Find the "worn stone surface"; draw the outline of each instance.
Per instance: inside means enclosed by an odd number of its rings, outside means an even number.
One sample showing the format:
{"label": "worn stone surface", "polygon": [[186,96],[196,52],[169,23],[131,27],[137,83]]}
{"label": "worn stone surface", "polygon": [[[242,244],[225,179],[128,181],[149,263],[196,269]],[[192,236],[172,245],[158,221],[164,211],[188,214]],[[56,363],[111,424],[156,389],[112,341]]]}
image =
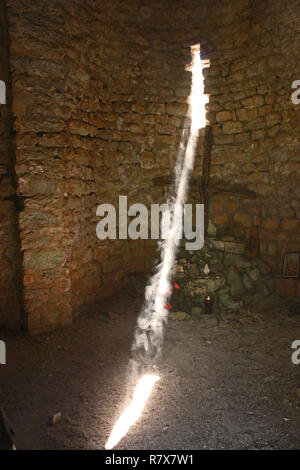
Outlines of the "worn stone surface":
{"label": "worn stone surface", "polygon": [[237,310],[241,308],[243,304],[241,301],[233,300],[228,293],[224,292],[225,293],[221,293],[219,298],[221,306],[225,308],[226,309],[233,310]]}
{"label": "worn stone surface", "polygon": [[258,268],[255,268],[249,272],[249,274],[250,278],[254,281],[258,281],[260,278],[260,272]]}
{"label": "worn stone surface", "polygon": [[251,290],[255,289],[254,288],[254,283],[250,276],[246,273],[244,273],[243,278],[243,283],[246,288],[246,289]]}
{"label": "worn stone surface", "polygon": [[[289,317],[289,308],[276,299],[266,307],[266,302],[251,309],[242,309],[224,314],[203,315],[195,320],[168,323],[163,354],[159,366],[160,382],[153,389],[146,408],[139,421],[118,444],[118,449],[128,451],[146,449],[157,453],[157,449],[187,450],[242,449],[299,450],[300,399],[297,391],[300,387],[298,367],[291,364],[291,344],[299,327],[299,315]],[[58,450],[98,450],[104,446],[116,419],[125,406],[123,399],[128,382],[127,366],[130,356],[132,337],[138,312],[144,297],[139,298],[139,306],[127,292],[101,303],[96,313],[76,319],[69,327],[29,340],[23,335],[2,335],[10,352],[9,365],[1,369],[0,401],[17,431],[17,449]],[[63,418],[57,426],[49,426],[48,417],[60,411]],[[108,314],[112,309],[118,318],[110,318]]]}
{"label": "worn stone surface", "polygon": [[237,297],[241,295],[243,291],[243,286],[240,274],[236,267],[232,266],[230,266],[226,274],[227,276],[227,280],[230,286],[230,292],[233,297]]}
{"label": "worn stone surface", "polygon": [[178,311],[176,312],[170,312],[169,317],[170,320],[176,320],[180,321],[187,320],[191,317],[190,316],[188,313],[182,311]]}
{"label": "worn stone surface", "polygon": [[199,307],[192,307],[191,312],[192,319],[193,318],[199,319],[200,316],[203,312],[203,308]]}

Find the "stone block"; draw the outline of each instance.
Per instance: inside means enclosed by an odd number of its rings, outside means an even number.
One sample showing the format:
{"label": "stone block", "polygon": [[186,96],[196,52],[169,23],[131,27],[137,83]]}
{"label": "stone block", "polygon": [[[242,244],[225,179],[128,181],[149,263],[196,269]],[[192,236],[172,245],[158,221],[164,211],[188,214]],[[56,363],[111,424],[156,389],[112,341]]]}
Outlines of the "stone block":
{"label": "stone block", "polygon": [[248,275],[247,273],[244,273],[243,278],[243,283],[244,285],[247,290],[254,290],[254,285],[255,285],[253,281]]}
{"label": "stone block", "polygon": [[234,297],[238,297],[242,295],[243,291],[244,290],[243,285],[239,271],[233,266],[230,266],[228,270],[226,271],[226,275],[227,281],[230,287],[230,294]]}
{"label": "stone block", "polygon": [[260,107],[264,105],[264,96],[262,95],[256,95],[251,97],[243,99],[242,102],[243,106],[247,107]]}
{"label": "stone block", "polygon": [[225,121],[223,125],[223,130],[224,134],[234,134],[243,132],[243,126],[241,122],[239,121]]}
{"label": "stone block", "polygon": [[166,105],[166,110],[167,114],[176,116],[180,116],[185,117],[187,114],[188,106],[189,105],[185,104],[170,103]]}
{"label": "stone block", "polygon": [[259,269],[257,268],[252,269],[249,273],[249,277],[250,277],[252,281],[256,282],[261,278],[261,274]]}
{"label": "stone block", "polygon": [[215,226],[211,220],[212,219],[209,219],[207,231],[208,235],[213,237],[216,236],[217,231]]}
{"label": "stone block", "polygon": [[239,269],[246,269],[251,268],[251,262],[243,256],[239,254],[236,254],[225,252],[224,259],[224,265],[227,266],[234,266],[238,268]]}
{"label": "stone block", "polygon": [[169,319],[172,320],[182,321],[190,319],[190,315],[187,313],[182,311],[179,311],[175,312],[170,312],[169,315]]}
{"label": "stone block", "polygon": [[239,254],[244,254],[245,252],[245,244],[241,242],[235,242],[225,241],[223,242],[224,246],[224,251],[228,253]]}
{"label": "stone block", "polygon": [[235,213],[234,218],[235,221],[240,223],[244,226],[246,227],[250,227],[252,224],[252,218],[250,214],[244,213]]}
{"label": "stone block", "polygon": [[29,251],[25,251],[24,256],[24,265],[25,269],[35,269],[41,271],[51,269],[57,267],[62,266],[65,258],[64,253],[61,249],[45,249],[42,251],[37,252]]}
{"label": "stone block", "polygon": [[262,224],[263,228],[273,230],[277,229],[279,225],[280,221],[280,219],[273,217],[268,217],[264,219],[263,218]]}
{"label": "stone block", "polygon": [[287,230],[285,231],[296,230],[294,231],[299,230],[300,226],[300,223],[298,219],[290,219],[284,218],[281,222],[280,226],[281,230]]}
{"label": "stone block", "polygon": [[216,121],[221,122],[227,121],[231,121],[232,119],[232,112],[230,111],[221,111],[216,113]]}
{"label": "stone block", "polygon": [[213,216],[213,220],[215,225],[223,225],[227,223],[228,223],[228,217],[227,213],[224,213],[220,214],[216,214]]}

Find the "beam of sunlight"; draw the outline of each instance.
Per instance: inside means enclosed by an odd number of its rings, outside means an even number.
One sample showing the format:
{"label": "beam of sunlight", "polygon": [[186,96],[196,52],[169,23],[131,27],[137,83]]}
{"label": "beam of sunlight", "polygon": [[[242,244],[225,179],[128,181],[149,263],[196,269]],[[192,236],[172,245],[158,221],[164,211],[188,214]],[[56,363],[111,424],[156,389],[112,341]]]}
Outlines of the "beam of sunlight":
{"label": "beam of sunlight", "polygon": [[118,443],[127,433],[130,427],[134,425],[141,415],[147,400],[150,394],[155,383],[159,380],[158,376],[149,374],[145,374],[140,380],[137,385],[134,391],[132,400],[129,406],[127,407],[114,426],[107,442],[105,445],[105,449],[109,450],[115,447]]}
{"label": "beam of sunlight", "polygon": [[197,44],[193,46],[192,45],[191,50],[193,59],[192,68],[192,87],[190,96],[191,116],[191,134],[206,126],[206,111],[205,106],[208,102],[208,98],[204,92],[203,67],[200,55],[200,46],[201,45]]}
{"label": "beam of sunlight", "polygon": [[[181,230],[183,208],[187,197],[190,177],[193,170],[199,132],[200,129],[206,127],[206,111],[205,106],[208,100],[204,93],[203,74],[203,64],[200,57],[200,43],[191,47],[192,62],[187,70],[192,71],[192,84],[189,99],[188,121],[189,125],[184,127],[174,172],[174,188],[168,199],[167,203],[174,211],[166,239],[160,243],[161,261],[155,273],[151,278],[145,292],[145,303],[138,317],[136,330],[132,348],[132,358],[130,362],[133,383],[148,368],[155,369],[162,350],[164,334],[164,328],[168,318],[168,305],[166,301],[172,289],[170,281],[178,247]],[[105,446],[106,449],[112,449],[127,433],[129,429],[139,418],[154,385],[159,378],[157,375],[144,374],[136,386],[131,404],[126,409],[116,423]]]}

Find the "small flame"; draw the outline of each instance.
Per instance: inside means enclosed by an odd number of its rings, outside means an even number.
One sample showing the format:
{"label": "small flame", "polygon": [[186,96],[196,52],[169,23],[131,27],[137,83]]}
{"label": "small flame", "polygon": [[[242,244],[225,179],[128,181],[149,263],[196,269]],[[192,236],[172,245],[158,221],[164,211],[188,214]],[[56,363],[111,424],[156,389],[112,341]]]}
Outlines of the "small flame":
{"label": "small flame", "polygon": [[132,400],[129,406],[127,407],[114,426],[107,442],[104,449],[109,450],[115,447],[121,439],[125,436],[132,425],[134,425],[141,415],[147,400],[148,399],[154,385],[159,380],[158,376],[149,374],[145,374],[140,380],[135,388]]}

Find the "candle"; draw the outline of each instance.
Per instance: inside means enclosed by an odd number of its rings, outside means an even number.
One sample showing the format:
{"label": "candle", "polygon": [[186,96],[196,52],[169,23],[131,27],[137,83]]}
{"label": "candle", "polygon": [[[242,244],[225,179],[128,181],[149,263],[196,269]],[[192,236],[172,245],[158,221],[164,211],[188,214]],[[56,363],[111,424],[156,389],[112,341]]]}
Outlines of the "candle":
{"label": "candle", "polygon": [[212,313],[212,309],[213,303],[211,298],[209,295],[205,297],[204,304],[204,313],[206,314],[210,314]]}

